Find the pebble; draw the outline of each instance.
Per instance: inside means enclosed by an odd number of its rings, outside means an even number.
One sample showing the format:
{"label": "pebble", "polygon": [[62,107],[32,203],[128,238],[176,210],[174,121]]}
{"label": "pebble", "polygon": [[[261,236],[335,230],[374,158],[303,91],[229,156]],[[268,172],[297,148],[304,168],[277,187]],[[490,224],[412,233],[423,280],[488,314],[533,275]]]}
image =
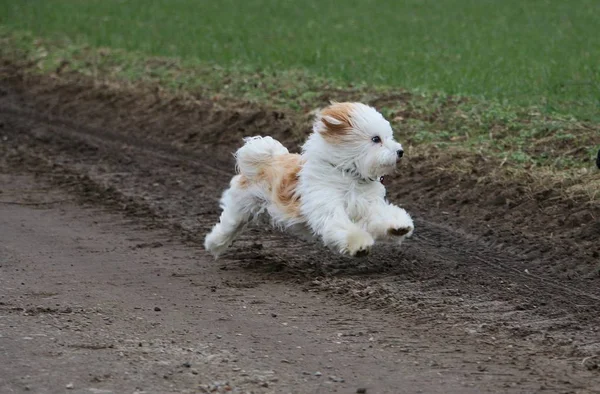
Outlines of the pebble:
{"label": "pebble", "polygon": [[220,390],[221,388],[226,391],[230,391],[233,389],[232,388],[227,381],[217,381],[212,383],[212,384],[208,386],[208,391],[211,392],[215,392]]}
{"label": "pebble", "polygon": [[356,391],[357,394],[365,394],[367,393],[367,389],[365,388],[358,388]]}
{"label": "pebble", "polygon": [[154,306],[154,311],[158,312],[161,311],[161,308],[157,306],[155,308]]}
{"label": "pebble", "polygon": [[318,377],[322,376],[322,373],[317,371],[317,372],[314,373],[314,376],[318,376]]}
{"label": "pebble", "polygon": [[72,389],[74,388],[74,384],[72,382],[66,385],[66,389]]}
{"label": "pebble", "polygon": [[191,368],[191,363],[187,362],[186,362],[182,364],[183,366],[183,367],[187,368]]}

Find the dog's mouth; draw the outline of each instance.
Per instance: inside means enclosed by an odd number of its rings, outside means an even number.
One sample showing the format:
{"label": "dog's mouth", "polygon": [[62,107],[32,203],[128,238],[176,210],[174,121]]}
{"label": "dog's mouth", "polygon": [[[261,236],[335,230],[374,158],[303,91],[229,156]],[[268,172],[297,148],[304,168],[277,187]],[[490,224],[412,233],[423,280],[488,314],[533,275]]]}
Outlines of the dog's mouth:
{"label": "dog's mouth", "polygon": [[380,167],[377,172],[379,176],[391,175],[397,172],[398,167],[397,164],[399,164],[395,161],[392,163],[387,163],[381,166]]}
{"label": "dog's mouth", "polygon": [[394,175],[397,171],[397,163],[394,161],[389,161],[384,163],[379,163],[373,167],[368,171],[361,171],[359,166],[356,162],[349,164],[345,166],[336,166],[332,164],[331,165],[337,168],[345,174],[356,178],[365,181],[379,181],[383,178],[389,175]]}

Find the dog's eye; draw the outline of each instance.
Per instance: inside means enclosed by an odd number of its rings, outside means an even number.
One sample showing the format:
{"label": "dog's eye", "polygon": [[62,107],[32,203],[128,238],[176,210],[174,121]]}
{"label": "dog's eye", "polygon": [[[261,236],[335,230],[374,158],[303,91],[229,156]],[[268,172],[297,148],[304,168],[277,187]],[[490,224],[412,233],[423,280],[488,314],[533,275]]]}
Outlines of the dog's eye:
{"label": "dog's eye", "polygon": [[375,136],[370,139],[375,143],[381,143],[381,138],[379,136]]}

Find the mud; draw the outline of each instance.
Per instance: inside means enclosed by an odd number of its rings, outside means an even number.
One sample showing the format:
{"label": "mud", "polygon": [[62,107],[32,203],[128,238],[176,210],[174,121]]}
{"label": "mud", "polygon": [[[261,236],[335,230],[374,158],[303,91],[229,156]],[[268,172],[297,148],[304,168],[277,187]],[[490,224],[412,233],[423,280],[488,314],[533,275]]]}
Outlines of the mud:
{"label": "mud", "polygon": [[[435,170],[446,157],[407,157],[402,173],[388,187],[390,198],[413,213],[418,231],[402,248],[380,246],[367,260],[336,257],[318,246],[263,228],[253,228],[237,242],[221,263],[215,263],[200,249],[203,236],[219,215],[217,200],[233,172],[231,153],[244,135],[271,134],[295,149],[306,131],[305,117],[242,103],[222,103],[195,97],[173,97],[153,87],[125,87],[72,77],[65,79],[27,77],[5,64],[0,87],[0,129],[3,172],[12,175],[4,181],[18,189],[29,183],[13,176],[36,174],[38,183],[62,189],[61,199],[75,198],[79,205],[110,208],[115,216],[102,218],[112,224],[114,234],[130,232],[116,217],[125,215],[136,227],[139,249],[158,256],[149,256],[149,267],[136,262],[129,273],[119,273],[120,263],[89,273],[90,277],[107,276],[95,286],[88,305],[114,291],[114,286],[130,286],[127,276],[149,278],[153,266],[172,271],[180,284],[191,274],[196,285],[217,291],[222,286],[236,290],[244,300],[260,287],[266,304],[274,303],[274,315],[291,312],[275,300],[286,290],[308,311],[318,307],[312,297],[319,297],[321,316],[337,315],[353,328],[358,315],[369,316],[360,324],[387,335],[375,347],[385,355],[380,363],[353,370],[358,378],[339,386],[327,386],[322,391],[352,392],[362,377],[379,370],[376,380],[368,382],[374,392],[397,392],[397,385],[405,385],[405,392],[445,390],[427,371],[434,370],[459,386],[448,387],[446,392],[472,386],[477,391],[514,391],[589,392],[600,387],[600,376],[594,360],[599,356],[600,271],[598,210],[591,204],[560,199],[553,190],[531,190],[519,183],[499,191],[496,185],[476,183],[476,175],[456,177]],[[25,305],[35,302],[25,289],[17,290],[17,282],[29,277],[28,270],[8,276],[3,312],[19,325],[23,316],[61,315],[60,309],[44,312],[49,305]],[[252,389],[315,393],[315,388],[287,368],[278,380]],[[55,226],[87,227],[92,213],[70,201]],[[180,288],[171,295],[168,274],[157,280],[163,296],[187,308],[202,307],[207,295],[186,299]],[[27,205],[2,204],[4,232],[13,232],[8,223],[32,215]],[[414,382],[388,380],[395,369],[394,359],[412,360]],[[36,273],[28,282],[40,292],[55,292],[54,286]],[[354,352],[336,352],[341,364],[356,366],[364,362]],[[113,312],[124,319],[131,313],[125,292]],[[195,315],[178,314],[172,317],[174,326],[189,327]],[[320,318],[307,318],[304,333],[320,320],[322,329],[333,329]],[[192,380],[178,379],[173,391],[191,390]],[[193,255],[182,262],[169,259],[180,248]],[[126,387],[122,377],[109,379],[106,388]],[[238,314],[234,307],[211,297],[214,306]],[[31,223],[30,245],[37,245],[35,223]],[[210,366],[205,378],[222,373],[222,368]],[[203,340],[209,326],[200,324],[197,340]],[[303,358],[300,352],[290,352],[285,360]],[[111,357],[107,363],[119,369],[123,363]],[[69,371],[76,367],[61,363],[56,370]],[[314,360],[327,360],[328,356],[315,351]],[[44,260],[38,258],[31,264],[39,270]],[[247,354],[245,363],[257,363],[256,357]],[[80,329],[93,334],[95,323]],[[92,259],[88,265],[93,268],[101,261]],[[0,270],[15,269],[15,261]],[[245,383],[239,383],[240,390],[250,390]],[[12,242],[14,251],[25,245]],[[42,206],[54,213],[54,204]],[[245,325],[240,314],[237,325]],[[156,350],[168,346],[158,342]],[[14,346],[10,351],[25,354]]]}

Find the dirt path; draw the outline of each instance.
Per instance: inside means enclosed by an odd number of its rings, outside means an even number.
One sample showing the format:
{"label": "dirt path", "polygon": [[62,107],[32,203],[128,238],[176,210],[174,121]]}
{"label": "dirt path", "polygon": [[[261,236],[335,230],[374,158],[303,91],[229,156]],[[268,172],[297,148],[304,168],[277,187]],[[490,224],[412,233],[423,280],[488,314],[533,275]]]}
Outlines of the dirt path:
{"label": "dirt path", "polygon": [[[396,392],[395,387],[411,387],[428,392],[479,392],[476,388],[467,389],[477,380],[458,369],[432,368],[428,365],[437,358],[434,349],[425,348],[423,354],[411,355],[409,351],[431,345],[397,330],[392,317],[371,311],[359,311],[327,299],[324,294],[304,292],[297,285],[273,281],[267,282],[242,272],[222,271],[201,252],[172,240],[165,232],[142,230],[120,216],[89,208],[84,210],[70,202],[69,196],[32,182],[32,178],[2,175],[3,201],[0,205],[1,269],[1,336],[2,393],[19,392],[27,388],[35,392],[61,392],[72,382],[75,392],[177,392],[197,392],[200,385],[212,386],[227,381],[234,391],[275,392],[350,392],[364,386],[373,392]],[[446,358],[464,360],[461,351]]]}
{"label": "dirt path", "polygon": [[[112,94],[96,95],[53,89],[28,93],[22,82],[6,81],[0,91],[2,190],[0,208],[0,335],[0,391],[63,392],[69,382],[79,392],[134,392],[194,392],[223,380],[241,392],[354,392],[362,386],[372,393],[423,392],[592,392],[600,387],[597,358],[600,347],[598,324],[600,294],[595,277],[585,276],[566,282],[552,271],[535,271],[536,264],[525,255],[535,239],[521,246],[508,246],[514,234],[483,239],[460,220],[446,214],[443,220],[408,198],[406,205],[416,213],[419,233],[404,249],[382,248],[366,261],[335,257],[320,248],[265,229],[252,229],[220,263],[214,263],[197,244],[219,213],[216,202],[231,173],[232,136],[202,139],[202,130],[213,131],[219,126],[252,135],[266,121],[252,109],[234,109],[227,115],[210,108],[180,133],[196,135],[184,145],[167,124],[190,118],[188,110],[153,105],[163,119],[140,126],[120,112]],[[555,253],[540,262],[558,265],[563,257]],[[286,125],[274,120],[273,129],[285,136]],[[403,180],[390,187],[399,194]],[[575,255],[584,247],[571,245]]]}

